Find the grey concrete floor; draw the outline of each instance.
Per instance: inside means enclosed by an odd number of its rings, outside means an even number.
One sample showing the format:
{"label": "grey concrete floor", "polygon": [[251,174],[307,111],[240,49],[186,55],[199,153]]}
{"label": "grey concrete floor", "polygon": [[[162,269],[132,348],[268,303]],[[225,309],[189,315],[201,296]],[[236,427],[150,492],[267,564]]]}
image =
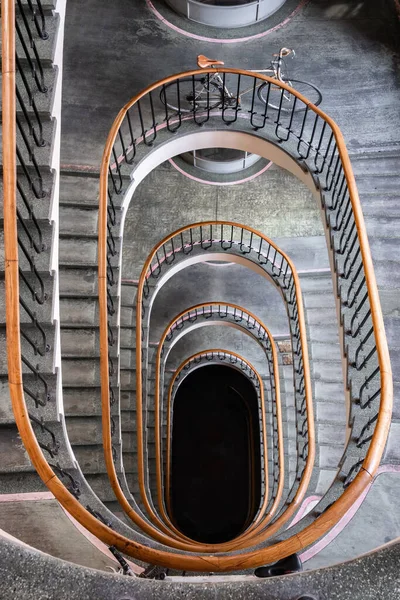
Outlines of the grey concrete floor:
{"label": "grey concrete floor", "polygon": [[67,4],[65,40],[62,128],[62,163],[99,166],[106,136],[113,120],[120,108],[136,93],[148,84],[170,74],[193,68],[199,53],[223,59],[228,67],[259,68],[268,66],[272,53],[284,45],[295,48],[297,54],[292,66],[292,78],[310,81],[320,87],[324,95],[322,108],[339,122],[349,147],[354,151],[367,145],[399,142],[399,88],[398,21],[393,0],[380,1],[378,12],[375,0],[341,2],[326,0],[312,0],[285,26],[263,38],[238,44],[206,43],[180,35],[161,23],[149,10],[144,0],[70,0]]}
{"label": "grey concrete floor", "polygon": [[363,553],[368,552],[384,544],[397,538],[400,534],[400,513],[398,509],[398,499],[400,491],[400,478],[398,473],[382,473],[377,478],[364,501],[361,508],[354,516],[344,530],[324,549],[304,564],[306,569],[313,569],[328,566],[350,560]]}
{"label": "grey concrete floor", "polygon": [[0,528],[25,543],[47,554],[87,567],[109,572],[112,567],[116,568],[116,562],[91,543],[88,539],[84,538],[81,533],[67,516],[55,499],[48,500],[3,502],[0,513]]}

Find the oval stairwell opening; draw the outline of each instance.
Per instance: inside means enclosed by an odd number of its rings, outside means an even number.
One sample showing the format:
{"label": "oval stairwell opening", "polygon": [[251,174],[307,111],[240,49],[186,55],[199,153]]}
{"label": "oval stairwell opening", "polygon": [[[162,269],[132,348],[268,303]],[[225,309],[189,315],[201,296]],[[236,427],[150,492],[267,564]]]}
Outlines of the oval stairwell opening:
{"label": "oval stairwell opening", "polygon": [[171,472],[171,516],[176,526],[187,536],[197,541],[207,543],[218,543],[231,540],[244,531],[254,518],[261,500],[261,468],[260,435],[257,396],[254,386],[244,374],[231,367],[223,365],[207,365],[199,368],[188,374],[177,389],[173,410]]}

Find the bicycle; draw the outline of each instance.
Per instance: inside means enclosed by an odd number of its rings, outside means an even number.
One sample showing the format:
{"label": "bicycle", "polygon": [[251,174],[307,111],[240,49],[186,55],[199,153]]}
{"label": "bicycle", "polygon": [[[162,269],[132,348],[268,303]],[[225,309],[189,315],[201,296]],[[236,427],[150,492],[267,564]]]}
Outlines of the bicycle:
{"label": "bicycle", "polygon": [[[253,85],[237,94],[230,92],[223,77],[217,70],[217,66],[224,65],[223,61],[208,58],[200,54],[197,58],[197,65],[202,69],[211,68],[216,68],[215,74],[203,77],[194,76],[174,81],[164,86],[160,93],[160,99],[162,103],[170,108],[179,112],[190,113],[202,108],[208,110],[219,108],[225,109],[231,107],[236,107],[240,110],[241,100],[244,95],[254,91]],[[282,82],[298,91],[317,107],[322,102],[322,94],[316,86],[308,82],[293,79],[289,79],[285,58],[295,56],[295,50],[283,47],[277,54],[273,54],[269,69],[252,70],[249,72],[271,74],[272,78]],[[267,82],[260,81],[256,86],[258,99],[272,109],[291,112],[293,104],[295,112],[305,110],[306,106],[300,102],[294,103],[294,96],[278,86],[271,85]]]}

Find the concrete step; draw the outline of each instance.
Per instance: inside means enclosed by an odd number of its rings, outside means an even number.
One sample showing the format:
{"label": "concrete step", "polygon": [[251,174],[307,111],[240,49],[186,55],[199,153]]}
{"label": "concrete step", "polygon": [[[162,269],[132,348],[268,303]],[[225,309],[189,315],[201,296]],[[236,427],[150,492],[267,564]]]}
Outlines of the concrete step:
{"label": "concrete step", "polygon": [[[54,15],[46,20],[46,31],[49,37],[44,40],[40,37],[35,28],[36,27],[31,27],[30,29],[37,52],[43,64],[51,64],[53,61],[55,49],[55,43],[59,25],[59,15],[55,12]],[[30,42],[19,11],[18,9],[16,12],[16,17],[20,23],[23,38],[27,46],[30,47]],[[24,57],[25,55],[21,41],[17,35],[16,38],[16,52],[19,57]],[[24,65],[26,61],[21,59],[21,60]],[[32,59],[34,55],[31,50]]]}
{"label": "concrete step", "polygon": [[136,311],[134,306],[131,306],[121,305],[120,310],[120,324],[122,327],[131,326],[135,323],[136,315]]}
{"label": "concrete step", "polygon": [[121,388],[127,387],[131,388],[136,389],[136,369],[127,368],[123,368],[121,369],[120,370],[120,382]]}
{"label": "concrete step", "polygon": [[374,218],[380,219],[383,215],[388,218],[392,218],[396,219],[400,218],[399,198],[400,192],[399,192],[397,197],[393,195],[387,198],[380,195],[372,195],[370,196],[364,193],[362,197],[362,207],[363,213],[366,218],[367,224]]}
{"label": "concrete step", "polygon": [[353,169],[356,176],[356,181],[357,185],[363,180],[364,176],[370,177],[372,174],[377,177],[385,177],[388,175],[392,175],[400,171],[400,156],[394,152],[395,153],[365,153],[358,155],[351,155],[351,161]]}
{"label": "concrete step", "polygon": [[[27,185],[22,186],[26,198],[31,205],[36,218],[40,220],[44,220],[49,218],[49,216],[51,205],[51,199],[54,182],[54,173],[45,169],[42,175],[42,185],[45,196],[42,198],[37,198]],[[17,194],[17,205],[23,217],[28,216],[27,210],[21,198],[20,194]],[[4,193],[3,186],[2,173],[0,176],[0,196],[3,197]],[[4,219],[3,203],[0,203],[0,219]],[[23,176],[18,166],[17,171],[23,181]]]}
{"label": "concrete step", "polygon": [[321,423],[317,422],[316,425],[318,429],[318,444],[320,444],[332,446],[337,445],[343,448],[346,438],[346,428],[344,425],[334,424]]}
{"label": "concrete step", "polygon": [[333,287],[331,271],[329,265],[327,269],[321,270],[310,271],[306,273],[300,273],[300,281],[303,297],[310,293],[311,294],[333,292]]}
{"label": "concrete step", "polygon": [[97,265],[95,266],[79,268],[74,268],[74,266],[69,266],[62,264],[60,266],[60,294],[63,295],[74,293],[78,295],[80,294],[93,296],[97,294],[97,289],[98,276]]}
{"label": "concrete step", "polygon": [[[374,263],[375,269],[382,269],[381,262],[387,262],[388,266],[387,274],[391,274],[391,263],[398,264],[398,256],[395,249],[398,248],[398,240],[395,236],[399,237],[399,231],[394,230],[394,236],[387,236],[384,227],[375,232],[375,234],[370,236],[369,240],[371,249],[372,256]],[[393,224],[397,224],[397,220],[393,220]]]}
{"label": "concrete step", "polygon": [[331,325],[337,323],[336,311],[332,308],[324,307],[320,307],[318,308],[306,308],[306,321],[309,326],[320,325]]}
{"label": "concrete step", "polygon": [[135,305],[135,301],[137,293],[137,286],[135,285],[131,285],[125,284],[125,286],[122,282],[121,287],[121,303],[125,305],[129,305],[130,306]]}
{"label": "concrete step", "polygon": [[[334,295],[332,289],[324,291],[303,293],[303,298],[304,304],[306,311],[310,309],[320,309],[336,311]],[[330,281],[327,282],[330,284]]]}
{"label": "concrete step", "polygon": [[[32,149],[37,163],[46,173],[46,168],[49,169],[53,150],[53,139],[56,120],[45,114],[41,114],[42,136],[41,141],[39,128],[36,124],[36,118],[33,119],[33,130],[30,123],[27,122],[24,115],[20,110],[19,104],[17,101],[17,114],[22,130],[25,134],[22,134],[18,126],[16,132],[17,145],[22,157],[26,164],[31,164],[30,156]],[[42,142],[42,145],[38,146],[34,137],[33,132],[34,130],[36,134],[36,138]],[[3,156],[1,145],[0,156],[1,165]],[[26,139],[29,146],[25,143],[23,135]],[[0,133],[0,140],[2,140],[2,136]]]}
{"label": "concrete step", "polygon": [[399,447],[400,431],[400,421],[392,418],[392,421],[387,444],[384,455],[384,463],[394,464],[398,465],[400,462],[400,451]]}
{"label": "concrete step", "polygon": [[333,364],[329,359],[323,360],[316,359],[312,361],[312,367],[315,380],[321,380],[325,382],[339,383],[344,381],[343,373],[342,368],[342,364],[335,361]]}
{"label": "concrete step", "polygon": [[120,327],[120,343],[121,347],[130,348],[134,351],[136,344],[136,327]]}
{"label": "concrete step", "polygon": [[136,411],[131,411],[121,410],[121,430],[123,433],[130,432],[136,432]]}
{"label": "concrete step", "polygon": [[136,433],[132,431],[125,431],[123,432],[122,433],[122,444],[123,452],[128,452],[133,454],[136,453]]}
{"label": "concrete step", "polygon": [[97,235],[98,229],[98,207],[94,208],[90,206],[79,208],[75,206],[66,206],[62,205],[60,208],[60,234],[65,235]]}
{"label": "concrete step", "polygon": [[139,506],[141,505],[141,501],[140,488],[137,478],[137,474],[132,473],[128,473],[126,477],[127,484],[130,492],[135,499]]}
{"label": "concrete step", "polygon": [[329,261],[325,238],[323,235],[320,236],[282,238],[277,237],[274,241],[280,249],[287,253],[292,259],[297,270],[300,271],[307,271],[317,269],[329,268]]}
{"label": "concrete step", "polygon": [[[35,252],[35,263],[36,269],[40,272],[44,272],[49,270],[50,256],[50,250],[52,243],[52,239],[53,229],[48,220],[42,220],[38,222],[42,233],[42,241],[44,249],[41,253],[37,254]],[[0,220],[0,264],[4,264],[4,225],[3,220]],[[26,258],[21,251],[19,254],[19,265],[22,271],[31,273],[31,268]],[[28,249],[30,248],[30,243],[25,233],[19,225],[18,230],[20,236]],[[27,227],[31,232],[35,240],[39,241],[38,236],[31,222],[26,222]]]}
{"label": "concrete step", "polygon": [[104,501],[103,503],[109,511],[110,511],[120,520],[132,527],[132,522],[123,510],[119,502],[115,501]]}
{"label": "concrete step", "polygon": [[319,445],[319,467],[322,469],[332,469],[336,468],[343,454],[343,446],[329,445]]}
{"label": "concrete step", "polygon": [[[101,444],[92,444],[90,445],[73,445],[74,454],[81,468],[85,475],[89,473],[96,474],[106,473],[106,469],[103,445]],[[126,473],[135,472],[136,471],[133,465],[133,456],[129,453],[123,453],[123,465]]]}
{"label": "concrete step", "polygon": [[[38,89],[36,84],[32,84],[30,79],[28,76],[28,91],[22,78],[18,70],[17,69],[16,76],[17,87],[26,108],[34,123],[37,121],[33,111],[33,106],[31,103],[31,95],[38,113],[46,117],[50,117],[52,111],[54,100],[54,96],[56,85],[59,75],[59,70],[57,66],[45,64],[43,68],[43,78],[47,89],[44,93]],[[17,99],[17,104],[19,108],[19,102]]]}
{"label": "concrete step", "polygon": [[121,347],[120,350],[120,367],[123,368],[128,368],[132,366],[135,366],[136,350],[134,349],[125,348]]}
{"label": "concrete step", "polygon": [[[56,8],[57,2],[57,0],[46,0],[46,1],[41,3],[41,4],[43,11],[46,15],[52,16],[52,11]],[[28,0],[21,0],[21,6],[23,9],[28,11],[28,13],[31,13],[31,8],[30,8]],[[47,23],[47,19],[46,19],[46,25]]]}
{"label": "concrete step", "polygon": [[400,178],[398,171],[400,168],[400,164],[397,164],[397,172],[387,173],[380,175],[373,172],[368,174],[364,173],[363,175],[359,174],[356,179],[357,186],[361,199],[361,203],[365,192],[369,195],[374,194],[382,195],[383,194],[399,194]]}
{"label": "concrete step", "polygon": [[[347,411],[344,400],[344,395],[342,390],[342,397],[338,396],[338,400],[334,402],[326,400],[318,401],[316,403],[316,420],[320,428],[323,423],[331,424],[336,423],[345,424],[347,420]],[[323,396],[319,396],[319,398],[323,398]],[[338,401],[340,397],[342,399],[339,401]]]}
{"label": "concrete step", "polygon": [[[23,379],[25,394],[25,398],[28,410],[35,416],[40,416],[45,422],[52,421],[57,417],[56,399],[57,379],[57,375],[52,374],[42,374],[47,384],[47,397],[46,394],[46,388],[41,380],[33,374],[24,374]],[[6,425],[15,423],[8,383],[8,376],[4,375],[0,377],[0,425]],[[41,404],[39,409],[36,409],[34,400],[28,395],[28,390],[35,394]]]}
{"label": "concrete step", "polygon": [[394,389],[393,396],[393,413],[392,418],[398,420],[400,420],[400,382],[398,381],[394,381],[393,385]]}
{"label": "concrete step", "polygon": [[62,171],[60,177],[60,203],[63,205],[71,204],[75,206],[80,205],[98,206],[99,194],[99,173],[78,173]]}
{"label": "concrete step", "polygon": [[129,452],[123,452],[122,456],[123,460],[123,465],[125,473],[138,473],[138,470],[136,452],[134,455],[133,453],[128,451]]}
{"label": "concrete step", "polygon": [[99,371],[100,367],[98,358],[93,358],[78,357],[80,358],[65,357],[63,360],[63,381],[64,385],[70,385],[86,387],[88,386],[99,385]]}
{"label": "concrete step", "polygon": [[88,416],[101,416],[101,390],[100,386],[83,387],[78,385],[69,387],[65,385],[63,387],[63,396],[65,415],[81,417]]}
{"label": "concrete step", "polygon": [[35,470],[30,460],[27,452],[19,435],[16,425],[9,424],[0,426],[0,454],[1,458],[0,465],[0,474],[13,472],[31,472]]}
{"label": "concrete step", "polygon": [[[75,328],[63,323],[61,329],[61,340],[62,356],[76,356],[77,352],[83,356],[90,357],[95,357],[99,356],[99,330],[97,326],[89,327],[81,327],[79,323]],[[118,335],[114,327],[114,336]]]}
{"label": "concrete step", "polygon": [[130,410],[134,409],[135,407],[136,396],[136,392],[131,390],[124,389],[120,389],[120,403],[121,409]]}
{"label": "concrete step", "polygon": [[82,446],[102,444],[102,434],[101,417],[97,416],[89,417],[80,417],[66,415],[66,422],[69,440],[73,447],[76,446]]}
{"label": "concrete step", "polygon": [[315,491],[316,495],[324,495],[336,477],[337,473],[337,469],[319,469],[318,476],[318,480]]}
{"label": "concrete step", "polygon": [[379,296],[384,317],[384,319],[388,316],[398,316],[399,312],[400,312],[398,298],[398,291],[395,289],[383,289],[380,286],[379,292]]}
{"label": "concrete step", "polygon": [[115,502],[116,498],[114,493],[111,487],[107,474],[95,474],[87,473],[85,476],[87,482],[94,492],[102,502],[108,501]]}
{"label": "concrete step", "polygon": [[378,237],[382,239],[389,238],[397,241],[400,236],[400,227],[399,229],[400,222],[399,215],[395,217],[385,213],[384,208],[380,216],[365,217],[366,225],[368,236],[371,238]]}
{"label": "concrete step", "polygon": [[[377,257],[382,256],[380,252],[376,252],[373,246],[375,241],[374,238],[369,237],[372,253],[375,274],[380,294],[382,294],[382,291],[399,289],[400,285],[400,272],[399,265],[396,254],[392,254],[390,258],[381,260]],[[398,239],[388,239],[385,241],[391,244],[394,242],[393,247],[398,246]]]}
{"label": "concrete step", "polygon": [[[397,316],[384,316],[384,322],[386,335],[389,346],[389,349],[400,349],[400,340],[399,336],[400,326],[400,316],[396,315]],[[400,302],[399,304],[399,312],[400,310]]]}
{"label": "concrete step", "polygon": [[98,300],[97,296],[76,297],[70,296],[65,296],[65,294],[60,294],[60,309],[61,321],[62,323],[86,326],[98,326],[99,320]]}
{"label": "concrete step", "polygon": [[313,362],[316,360],[329,360],[331,356],[331,365],[335,362],[341,363],[340,347],[338,338],[331,340],[333,341],[323,342],[319,342],[313,341],[311,344],[311,353]]}
{"label": "concrete step", "polygon": [[315,343],[328,343],[328,344],[332,342],[338,344],[339,342],[339,332],[338,327],[336,323],[320,325],[313,325],[308,327],[308,337],[312,345]]}
{"label": "concrete step", "polygon": [[[46,296],[46,299],[43,304],[35,303],[32,302],[32,295],[22,280],[20,280],[20,297],[25,300],[29,308],[35,313],[36,317],[40,324],[51,324],[52,320],[52,312],[53,292],[54,280],[48,271],[39,274],[43,282]],[[0,273],[0,323],[5,323],[5,282],[3,273]],[[31,318],[21,305],[20,310],[20,324],[31,324]],[[26,277],[33,287],[39,291],[39,287],[37,282],[37,278],[28,273]]]}
{"label": "concrete step", "polygon": [[79,265],[85,267],[97,263],[97,237],[87,235],[83,235],[79,237],[66,234],[60,234],[59,245],[59,249],[60,263],[65,264]]}
{"label": "concrete step", "polygon": [[[40,351],[44,351],[44,356],[40,356],[26,339],[21,336],[21,346],[22,354],[31,364],[35,365],[40,364],[40,369],[42,374],[48,373],[52,373],[53,369],[53,354],[52,350],[54,347],[54,329],[46,325],[42,328],[46,337],[44,339],[41,332],[36,327],[29,325],[23,325],[21,328],[32,341],[36,344]],[[7,357],[5,353],[0,353],[0,375],[7,375],[8,369]],[[6,334],[5,329],[0,328],[0,348],[6,348]],[[31,373],[30,369],[22,362],[22,373]]]}
{"label": "concrete step", "polygon": [[12,407],[10,393],[8,382],[8,375],[7,375],[0,378],[0,425],[11,425],[15,422]]}
{"label": "concrete step", "polygon": [[0,473],[0,494],[15,494],[19,493],[44,492],[48,491],[48,489],[42,481],[37,473],[32,467],[32,471],[23,471],[8,473]]}

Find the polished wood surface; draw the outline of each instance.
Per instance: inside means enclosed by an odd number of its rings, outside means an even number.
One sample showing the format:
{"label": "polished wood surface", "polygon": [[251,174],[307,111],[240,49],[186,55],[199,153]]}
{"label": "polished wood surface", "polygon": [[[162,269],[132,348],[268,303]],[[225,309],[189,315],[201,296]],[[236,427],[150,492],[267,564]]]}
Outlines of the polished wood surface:
{"label": "polished wood surface", "polygon": [[[172,392],[175,382],[185,368],[189,363],[206,354],[219,353],[238,359],[248,366],[254,373],[258,382],[260,393],[260,402],[262,417],[262,442],[265,450],[264,473],[265,488],[263,501],[259,509],[259,514],[245,533],[250,531],[259,521],[263,515],[268,503],[268,470],[266,416],[266,411],[264,385],[259,373],[251,363],[238,354],[230,350],[216,348],[194,354],[181,363],[171,379],[168,389],[166,410],[167,414],[166,449],[165,490],[165,502],[168,514],[171,515],[171,445],[172,437],[171,426],[172,404],[173,406]],[[158,500],[160,512],[163,518],[167,518],[170,522],[169,516],[165,514],[164,499],[164,495],[158,487]],[[235,364],[229,366],[235,367]],[[160,481],[158,477],[157,483]],[[158,468],[162,467],[159,464]]]}
{"label": "polished wood surface", "polygon": [[[155,370],[155,433],[157,486],[159,510],[162,517],[170,522],[164,508],[162,485],[160,441],[160,403],[159,399],[160,387],[160,367],[162,347],[170,329],[182,318],[198,309],[199,310],[213,306],[229,307],[233,310],[243,311],[244,315],[250,317],[264,329],[271,345],[274,374],[273,382],[276,390],[276,402],[278,445],[278,459],[280,467],[277,492],[270,510],[266,515],[265,510],[268,503],[267,493],[264,499],[261,512],[249,528],[234,541],[246,540],[261,520],[264,526],[272,519],[275,514],[282,496],[284,481],[284,458],[282,412],[281,405],[279,372],[278,361],[275,343],[269,330],[254,314],[235,304],[223,302],[211,302],[209,303],[195,305],[177,315],[166,327],[160,339],[156,357]],[[172,386],[168,393],[167,416],[167,449],[166,476],[167,498],[169,502],[170,464],[170,407]],[[206,550],[213,551],[225,549],[225,544],[229,545],[232,542],[228,542],[223,545],[213,546]],[[251,365],[245,359],[231,351],[227,352],[242,359],[245,363]],[[182,369],[191,360],[189,359],[180,365]],[[263,348],[262,344],[254,337],[255,341]],[[265,428],[265,417],[262,424]],[[251,368],[258,374],[252,365]],[[251,332],[246,332],[252,337]]]}
{"label": "polished wood surface", "polygon": [[[10,393],[15,418],[21,437],[31,459],[41,478],[65,509],[87,529],[108,545],[112,545],[128,555],[146,562],[189,571],[228,571],[253,567],[270,563],[304,548],[316,541],[334,526],[366,489],[371,482],[381,459],[389,430],[392,401],[392,384],[390,363],[382,316],[365,226],[348,154],[340,131],[336,124],[320,110],[312,105],[296,91],[282,83],[262,75],[256,78],[272,82],[309,104],[309,109],[323,118],[332,129],[343,165],[356,221],[366,275],[379,363],[381,371],[381,405],[372,440],[362,469],[340,498],[310,525],[289,539],[259,550],[250,550],[242,554],[197,555],[172,552],[167,549],[154,549],[129,539],[117,533],[91,515],[66,488],[50,467],[36,439],[29,419],[23,391],[20,347],[18,250],[16,217],[15,96],[15,65],[14,0],[2,0],[2,22],[3,174],[4,196],[5,264],[7,344]],[[100,184],[99,239],[99,278],[101,377],[104,432],[103,436],[107,467],[113,489],[118,491],[118,499],[145,533],[153,534],[154,529],[130,508],[120,489],[111,456],[109,405],[107,318],[106,295],[107,211],[108,170],[113,145],[127,110],[147,94],[161,85],[189,75],[202,75],[213,70],[192,71],[172,76],[149,86],[131,100],[121,109],[109,133],[102,160]],[[219,70],[254,77],[253,73],[234,69]],[[158,531],[158,539],[169,543],[173,538]]]}
{"label": "polished wood surface", "polygon": [[[287,261],[293,275],[298,310],[299,326],[303,360],[309,447],[304,471],[295,495],[291,503],[277,520],[265,530],[265,524],[262,520],[251,534],[252,542],[258,543],[267,539],[277,531],[287,520],[291,518],[299,507],[306,492],[311,476],[315,458],[315,438],[311,384],[304,312],[299,279],[295,268],[291,260],[275,243],[260,232],[254,229],[238,223],[230,222],[207,221],[183,227],[167,236],[153,248],[144,265],[139,281],[137,295],[136,328],[136,367],[137,373],[141,372],[142,357],[141,346],[142,316],[141,305],[142,305],[144,284],[150,272],[152,261],[161,247],[174,237],[178,237],[186,231],[193,228],[224,225],[242,228],[258,236],[273,248]],[[143,442],[140,446],[138,439],[138,476],[142,499],[150,517],[155,524],[159,525],[159,519],[152,507],[147,497],[144,474],[144,463]],[[137,408],[137,424],[142,430],[142,380],[138,377],[136,386],[137,392],[136,404]],[[157,374],[160,369],[156,368],[155,419],[156,453],[159,443],[157,437],[159,429],[159,414],[157,384]],[[235,541],[224,543],[224,549],[235,549],[249,546],[246,540],[242,542],[239,538]],[[202,551],[217,552],[222,546],[208,546]],[[246,312],[257,321],[257,317],[248,311]],[[184,311],[175,318],[180,318],[188,311]],[[159,489],[161,484],[158,473],[157,477]],[[274,504],[274,511],[279,504]],[[271,520],[266,515],[267,523]],[[162,344],[161,338],[158,353]],[[206,305],[220,304],[217,302]],[[163,335],[166,335],[167,327]],[[157,456],[156,465],[159,459]],[[235,307],[242,310],[239,306]]]}
{"label": "polished wood surface", "polygon": [[[282,543],[285,550],[280,546],[278,553],[272,553],[272,549],[264,550],[260,554],[268,553],[268,560],[265,555],[264,563],[271,562],[300,549],[302,541],[307,539],[307,545],[318,539],[334,525],[346,512],[355,500],[368,486],[380,462],[390,426],[393,390],[389,355],[373,267],[361,207],[347,150],[341,133],[335,122],[295,90],[264,75],[257,75],[257,77],[286,89],[289,93],[293,94],[309,106],[309,110],[320,116],[332,129],[344,170],[359,234],[373,320],[381,375],[381,403],[379,416],[367,456],[369,471],[362,469],[344,493],[332,506],[301,533]],[[106,213],[108,185],[107,181],[111,152],[121,124],[128,110],[142,98],[152,91],[179,78],[214,71],[210,70],[198,71],[194,70],[169,77],[150,85],[132,99],[121,109],[114,122],[108,136],[102,162],[100,196],[100,204],[105,217]],[[99,268],[103,267],[103,277],[106,273],[106,243],[107,235],[105,219],[99,231],[100,250],[104,256],[99,262]],[[107,346],[107,313],[105,307],[100,315],[100,326]],[[103,411],[109,412],[108,383],[104,393]],[[253,73],[234,69],[223,69],[223,71],[254,77]],[[139,436],[143,444],[142,426],[139,425]],[[107,351],[104,357],[107,363]],[[260,557],[260,566],[264,562]],[[138,402],[141,403],[141,394]]]}

